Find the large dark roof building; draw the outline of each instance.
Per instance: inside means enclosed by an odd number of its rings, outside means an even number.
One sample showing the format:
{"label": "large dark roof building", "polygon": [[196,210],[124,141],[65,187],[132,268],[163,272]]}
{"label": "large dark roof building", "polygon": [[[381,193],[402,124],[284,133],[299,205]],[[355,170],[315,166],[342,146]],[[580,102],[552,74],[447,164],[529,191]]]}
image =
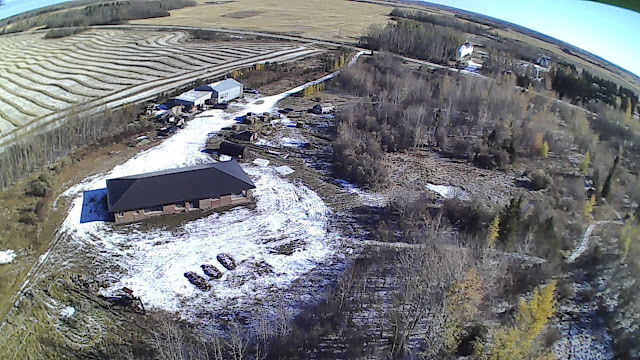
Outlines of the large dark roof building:
{"label": "large dark roof building", "polygon": [[251,199],[250,190],[256,188],[249,177],[242,169],[234,159],[233,161],[221,162],[160,171],[111,179],[107,179],[107,195],[108,211],[114,213],[115,222],[127,222],[139,220],[150,216],[199,209],[207,209],[247,202]]}

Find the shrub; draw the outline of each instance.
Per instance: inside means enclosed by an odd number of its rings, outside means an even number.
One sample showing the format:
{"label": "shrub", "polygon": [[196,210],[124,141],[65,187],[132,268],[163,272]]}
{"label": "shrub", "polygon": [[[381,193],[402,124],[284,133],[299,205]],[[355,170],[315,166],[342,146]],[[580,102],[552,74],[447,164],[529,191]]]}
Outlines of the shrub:
{"label": "shrub", "polygon": [[531,184],[532,190],[536,191],[545,189],[550,185],[552,180],[550,176],[540,171],[536,171],[532,176],[531,180]]}
{"label": "shrub", "polygon": [[48,31],[45,35],[45,39],[49,39],[60,38],[65,37],[83,32],[89,29],[85,26],[81,26],[83,27],[68,27],[53,29]]}

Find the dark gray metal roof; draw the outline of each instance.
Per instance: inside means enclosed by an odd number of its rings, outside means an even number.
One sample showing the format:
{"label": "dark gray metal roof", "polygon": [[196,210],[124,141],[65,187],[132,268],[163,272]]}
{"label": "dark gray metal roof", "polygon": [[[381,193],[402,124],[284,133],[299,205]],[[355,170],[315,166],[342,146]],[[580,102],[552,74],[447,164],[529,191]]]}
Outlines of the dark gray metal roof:
{"label": "dark gray metal roof", "polygon": [[208,198],[217,198],[224,195],[237,194],[244,190],[256,188],[249,177],[242,169],[235,160],[230,161],[214,163],[154,172],[111,179],[107,180],[108,211],[113,212],[150,208],[170,204]]}

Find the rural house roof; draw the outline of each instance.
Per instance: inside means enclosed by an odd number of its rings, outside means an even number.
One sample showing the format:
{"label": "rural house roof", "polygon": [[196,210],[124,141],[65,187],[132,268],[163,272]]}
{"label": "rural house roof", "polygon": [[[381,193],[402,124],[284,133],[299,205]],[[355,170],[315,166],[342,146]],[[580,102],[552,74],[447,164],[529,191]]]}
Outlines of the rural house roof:
{"label": "rural house roof", "polygon": [[108,210],[114,212],[149,208],[199,199],[216,198],[221,196],[241,193],[241,191],[256,188],[249,177],[242,169],[235,160],[231,161],[214,163],[160,171],[117,178],[107,180],[107,188]]}
{"label": "rural house roof", "polygon": [[176,97],[175,100],[183,102],[190,102],[192,103],[202,98],[209,99],[211,98],[211,94],[210,92],[194,90],[190,90]]}
{"label": "rural house roof", "polygon": [[244,86],[241,83],[232,78],[230,78],[214,83],[210,84],[208,87],[213,91],[215,91],[219,93],[228,90],[232,88]]}

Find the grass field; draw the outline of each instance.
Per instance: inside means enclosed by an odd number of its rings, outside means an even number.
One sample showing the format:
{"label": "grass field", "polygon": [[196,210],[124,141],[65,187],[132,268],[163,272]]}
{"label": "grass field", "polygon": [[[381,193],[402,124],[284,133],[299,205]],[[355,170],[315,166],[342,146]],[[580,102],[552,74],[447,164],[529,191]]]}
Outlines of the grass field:
{"label": "grass field", "polygon": [[237,29],[260,30],[299,35],[323,39],[338,40],[354,40],[360,36],[371,23],[388,23],[388,15],[393,7],[341,0],[310,0],[306,1],[290,0],[241,0],[229,2],[216,2],[205,0],[198,0],[199,6],[172,11],[170,17],[132,21],[133,24],[176,25],[229,28]]}

